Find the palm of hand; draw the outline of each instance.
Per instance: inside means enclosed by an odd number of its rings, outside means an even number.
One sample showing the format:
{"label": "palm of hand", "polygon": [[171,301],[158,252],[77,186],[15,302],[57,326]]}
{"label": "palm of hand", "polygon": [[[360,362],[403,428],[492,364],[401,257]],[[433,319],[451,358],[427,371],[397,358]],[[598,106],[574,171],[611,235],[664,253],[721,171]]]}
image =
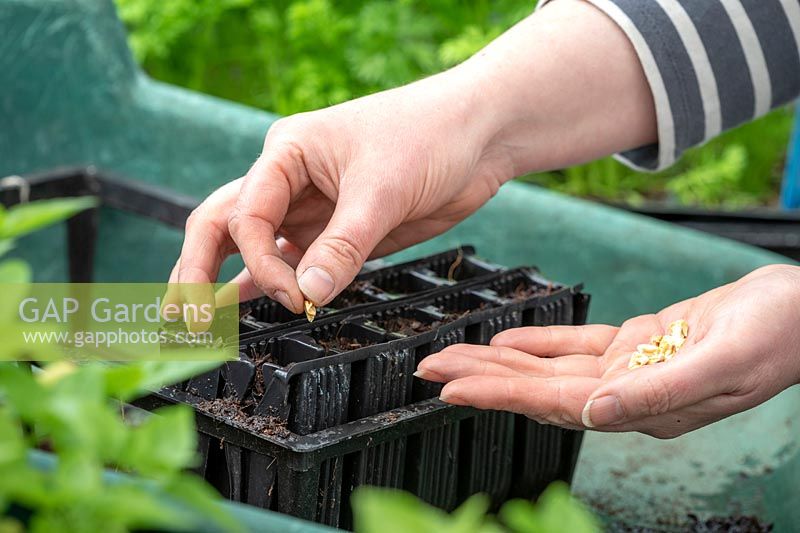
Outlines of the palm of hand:
{"label": "palm of hand", "polygon": [[[490,347],[455,345],[421,362],[418,376],[447,383],[442,392],[442,399],[451,403],[518,412],[538,421],[576,429],[588,426],[602,431],[640,431],[662,438],[674,437],[754,406],[798,381],[798,360],[795,341],[800,321],[797,303],[800,292],[800,268],[776,265],[758,270],[739,281],[669,307],[656,314],[636,317],[617,327],[598,325],[575,327],[521,328],[496,335]],[[628,360],[639,344],[648,342],[651,335],[663,333],[669,323],[683,317],[690,324],[687,342],[671,361],[628,371]]]}

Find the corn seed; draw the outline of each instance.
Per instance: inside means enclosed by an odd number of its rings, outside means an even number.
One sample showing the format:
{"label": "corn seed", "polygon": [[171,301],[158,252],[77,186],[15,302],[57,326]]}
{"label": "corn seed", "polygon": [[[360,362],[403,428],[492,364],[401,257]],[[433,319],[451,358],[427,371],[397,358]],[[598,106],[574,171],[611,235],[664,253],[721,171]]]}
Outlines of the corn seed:
{"label": "corn seed", "polygon": [[649,344],[639,344],[629,360],[628,367],[630,369],[636,368],[647,365],[659,363],[671,360],[676,354],[679,349],[683,346],[688,335],[688,325],[685,320],[681,319],[670,323],[664,335],[655,335],[651,336]]}
{"label": "corn seed", "polygon": [[304,300],[304,308],[306,317],[309,322],[313,322],[316,316],[316,307],[312,302],[308,300]]}

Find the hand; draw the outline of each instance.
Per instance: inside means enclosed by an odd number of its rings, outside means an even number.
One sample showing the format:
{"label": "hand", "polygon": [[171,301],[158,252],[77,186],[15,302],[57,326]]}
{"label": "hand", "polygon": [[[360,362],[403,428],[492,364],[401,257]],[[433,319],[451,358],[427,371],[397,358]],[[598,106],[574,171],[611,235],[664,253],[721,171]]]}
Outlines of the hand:
{"label": "hand", "polygon": [[[225,257],[240,251],[249,270],[233,280],[242,284],[242,296],[252,296],[254,285],[295,312],[301,312],[304,295],[318,305],[327,303],[352,280],[368,257],[388,254],[439,234],[467,216],[493,196],[501,184],[514,174],[503,148],[488,146],[478,127],[465,128],[467,93],[457,94],[456,84],[432,78],[397,90],[381,93],[312,113],[298,115],[278,121],[269,130],[262,155],[244,178],[226,185],[210,196],[189,218],[182,253],[170,281],[206,283],[214,280]],[[447,99],[446,113],[439,112]],[[447,86],[456,92],[448,95]]]}
{"label": "hand", "polygon": [[599,10],[580,0],[563,0],[527,18],[468,61],[448,71],[400,88],[375,94],[318,111],[290,116],[271,125],[261,155],[245,177],[216,190],[188,219],[182,251],[169,282],[208,283],[216,280],[222,262],[231,254],[241,253],[248,268],[233,281],[240,282],[243,298],[261,291],[295,312],[301,312],[304,296],[317,305],[325,305],[352,280],[368,257],[388,254],[440,234],[479,208],[511,177],[530,171],[561,167],[655,141],[656,132],[653,99],[634,50],[623,31]]}
{"label": "hand", "polygon": [[[531,327],[508,330],[496,335],[489,346],[454,345],[421,361],[416,376],[446,384],[440,398],[449,403],[521,413],[537,421],[577,429],[587,427],[602,431],[638,431],[660,438],[672,438],[756,406],[800,381],[800,266],[777,265],[760,268],[737,281],[669,307],[656,314],[633,317],[618,328],[606,325]],[[651,335],[663,333],[670,322],[683,318],[689,323],[688,341],[671,361],[629,370],[626,365],[638,344],[648,343]]]}

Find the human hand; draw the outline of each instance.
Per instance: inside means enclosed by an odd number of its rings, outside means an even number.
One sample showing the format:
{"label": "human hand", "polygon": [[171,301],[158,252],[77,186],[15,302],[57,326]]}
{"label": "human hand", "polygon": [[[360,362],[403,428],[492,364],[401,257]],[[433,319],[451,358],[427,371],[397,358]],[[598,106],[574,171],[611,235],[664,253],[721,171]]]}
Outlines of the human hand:
{"label": "human hand", "polygon": [[262,292],[299,314],[305,296],[318,306],[326,304],[351,281],[368,257],[384,255],[437,235],[465,218],[490,198],[504,181],[526,172],[566,166],[655,141],[655,117],[652,96],[633,47],[619,27],[595,7],[578,0],[564,0],[525,19],[467,62],[424,80],[317,111],[290,116],[271,125],[261,155],[245,177],[225,185],[210,196],[190,217],[180,257],[170,277],[170,283],[208,283],[216,280],[222,262],[231,254],[241,253],[248,269],[233,280],[240,284],[243,298]]}
{"label": "human hand", "polygon": [[[667,308],[658,313],[631,318],[620,327],[602,325],[530,327],[507,330],[494,337],[490,346],[454,345],[421,361],[416,376],[446,384],[440,395],[446,403],[517,412],[541,422],[576,429],[587,427],[602,431],[638,431],[660,438],[672,438],[758,405],[800,380],[800,266],[774,265],[758,269],[739,280]],[[647,343],[653,334],[662,334],[670,323],[683,317],[689,324],[688,340],[671,361],[629,370],[626,365],[638,344]]]}
{"label": "human hand", "polygon": [[172,273],[171,282],[206,283],[216,279],[222,261],[230,254],[240,251],[249,270],[236,278],[244,296],[252,296],[254,286],[295,312],[301,312],[304,296],[320,306],[328,302],[352,280],[368,257],[384,255],[439,234],[467,216],[492,197],[502,183],[513,176],[513,170],[501,147],[489,146],[479,126],[466,127],[468,92],[457,93],[457,83],[450,79],[445,82],[431,78],[394,91],[380,93],[322,110],[280,120],[269,129],[262,155],[244,178],[229,183],[211,195],[188,219],[182,254]]}

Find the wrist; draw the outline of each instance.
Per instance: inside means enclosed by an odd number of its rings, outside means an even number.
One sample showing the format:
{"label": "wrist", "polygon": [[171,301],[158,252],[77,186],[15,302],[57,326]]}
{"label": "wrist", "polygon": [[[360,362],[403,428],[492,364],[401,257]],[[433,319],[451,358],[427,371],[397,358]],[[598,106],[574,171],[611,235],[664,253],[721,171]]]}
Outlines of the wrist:
{"label": "wrist", "polygon": [[656,141],[655,111],[651,93],[637,55],[623,31],[601,11],[583,0],[560,0],[526,18],[464,63],[449,71],[456,83],[471,87],[466,90],[472,110],[472,119],[479,128],[487,150],[503,148],[511,158],[515,175],[573,165]]}

